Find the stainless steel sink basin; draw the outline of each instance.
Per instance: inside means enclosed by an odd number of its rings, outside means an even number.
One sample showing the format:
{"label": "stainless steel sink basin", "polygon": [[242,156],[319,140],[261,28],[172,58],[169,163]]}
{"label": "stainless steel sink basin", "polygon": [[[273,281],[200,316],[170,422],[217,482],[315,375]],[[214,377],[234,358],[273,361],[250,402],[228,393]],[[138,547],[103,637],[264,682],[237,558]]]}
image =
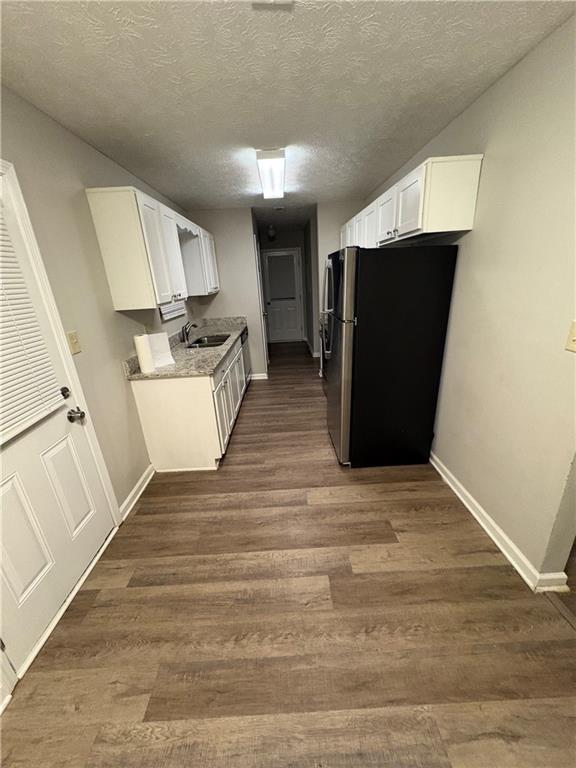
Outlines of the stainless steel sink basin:
{"label": "stainless steel sink basin", "polygon": [[209,335],[196,338],[195,340],[187,344],[187,348],[199,348],[218,347],[225,343],[229,338],[231,334],[216,334],[214,335]]}

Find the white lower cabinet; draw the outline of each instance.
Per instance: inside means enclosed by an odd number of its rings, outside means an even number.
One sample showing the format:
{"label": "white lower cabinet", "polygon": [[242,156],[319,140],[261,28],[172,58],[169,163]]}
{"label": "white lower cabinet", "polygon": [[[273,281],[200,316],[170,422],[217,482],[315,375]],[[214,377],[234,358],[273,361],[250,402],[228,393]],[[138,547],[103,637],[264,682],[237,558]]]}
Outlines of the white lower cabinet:
{"label": "white lower cabinet", "polygon": [[214,402],[216,410],[220,443],[223,452],[225,451],[230,435],[230,430],[229,411],[227,381],[222,381],[214,391]]}
{"label": "white lower cabinet", "polygon": [[131,382],[150,459],[155,470],[159,472],[216,469],[219,461],[224,454],[248,383],[244,367],[242,345],[238,339],[218,370],[211,376],[199,376],[137,380]]}

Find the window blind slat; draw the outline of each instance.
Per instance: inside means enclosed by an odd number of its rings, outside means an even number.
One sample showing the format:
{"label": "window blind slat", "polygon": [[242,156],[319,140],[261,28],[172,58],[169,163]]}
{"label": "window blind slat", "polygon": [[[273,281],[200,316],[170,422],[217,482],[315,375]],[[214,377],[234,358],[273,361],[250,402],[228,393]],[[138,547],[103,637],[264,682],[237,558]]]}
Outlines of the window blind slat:
{"label": "window blind slat", "polygon": [[37,315],[22,272],[7,225],[3,205],[0,204],[0,444],[11,438],[63,405],[59,384]]}

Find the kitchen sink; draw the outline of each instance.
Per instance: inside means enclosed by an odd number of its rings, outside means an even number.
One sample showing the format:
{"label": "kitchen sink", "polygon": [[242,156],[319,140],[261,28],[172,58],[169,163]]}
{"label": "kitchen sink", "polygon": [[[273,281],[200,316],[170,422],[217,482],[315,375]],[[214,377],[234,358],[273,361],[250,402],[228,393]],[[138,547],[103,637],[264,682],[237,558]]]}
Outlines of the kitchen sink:
{"label": "kitchen sink", "polygon": [[217,347],[222,345],[230,338],[230,334],[216,334],[214,335],[209,335],[196,338],[195,340],[187,344],[187,348],[200,348]]}

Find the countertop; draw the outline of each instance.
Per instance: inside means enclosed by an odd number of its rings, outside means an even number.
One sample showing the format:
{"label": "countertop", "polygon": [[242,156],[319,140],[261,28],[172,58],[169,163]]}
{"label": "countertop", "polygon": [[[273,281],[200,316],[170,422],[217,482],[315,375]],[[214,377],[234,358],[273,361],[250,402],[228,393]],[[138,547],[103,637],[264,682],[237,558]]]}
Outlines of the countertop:
{"label": "countertop", "polygon": [[124,368],[128,381],[140,380],[183,377],[206,376],[213,375],[247,325],[245,316],[193,320],[197,327],[190,330],[190,341],[199,336],[221,333],[230,333],[230,338],[220,346],[204,349],[191,349],[179,340],[179,332],[172,334],[169,338],[174,364],[158,368],[152,373],[145,374],[140,371],[137,355],[133,356],[124,362]]}

